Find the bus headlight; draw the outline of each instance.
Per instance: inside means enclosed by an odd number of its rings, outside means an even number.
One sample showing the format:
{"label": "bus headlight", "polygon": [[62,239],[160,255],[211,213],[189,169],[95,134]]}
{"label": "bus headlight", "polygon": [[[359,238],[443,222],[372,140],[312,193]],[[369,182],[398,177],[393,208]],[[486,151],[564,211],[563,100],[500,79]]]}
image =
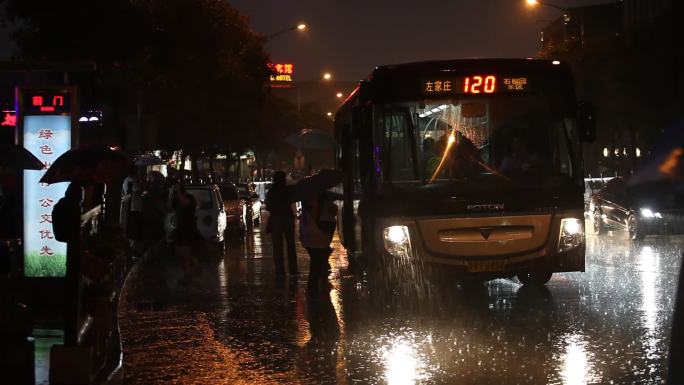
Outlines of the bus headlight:
{"label": "bus headlight", "polygon": [[558,252],[564,252],[579,246],[584,243],[584,232],[582,220],[575,218],[565,218],[561,220],[560,235],[558,247]]}
{"label": "bus headlight", "polygon": [[408,227],[406,226],[399,225],[395,226],[386,227],[383,232],[384,246],[387,252],[396,257],[405,258],[409,258],[412,253]]}

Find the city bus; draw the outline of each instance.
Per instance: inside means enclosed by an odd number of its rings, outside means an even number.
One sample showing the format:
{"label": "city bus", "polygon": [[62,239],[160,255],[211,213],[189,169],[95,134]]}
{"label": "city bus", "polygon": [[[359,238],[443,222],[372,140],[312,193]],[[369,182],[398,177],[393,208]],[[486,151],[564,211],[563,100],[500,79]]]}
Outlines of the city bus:
{"label": "city bus", "polygon": [[381,271],[391,267],[419,264],[430,271],[455,277],[489,279],[517,276],[522,284],[545,285],[555,272],[585,271],[582,142],[594,140],[595,128],[591,104],[576,100],[571,72],[568,66],[558,61],[515,59],[470,59],[447,61],[435,61],[379,66],[350,95],[335,114],[336,164],[345,174],[338,232],[352,262]]}

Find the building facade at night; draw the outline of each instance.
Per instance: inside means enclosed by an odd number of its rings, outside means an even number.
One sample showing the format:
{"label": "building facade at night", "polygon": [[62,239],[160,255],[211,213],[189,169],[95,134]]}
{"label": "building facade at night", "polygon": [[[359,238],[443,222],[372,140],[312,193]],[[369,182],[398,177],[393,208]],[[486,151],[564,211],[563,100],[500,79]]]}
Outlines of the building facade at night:
{"label": "building facade at night", "polygon": [[559,17],[542,29],[541,57],[569,61],[574,72],[579,100],[588,100],[596,106],[598,131],[596,142],[585,146],[585,170],[590,176],[611,175],[630,175],[643,157],[647,156],[656,139],[665,128],[679,118],[673,113],[684,88],[682,82],[682,69],[676,67],[678,51],[664,48],[675,43],[670,41],[676,28],[677,20],[671,14],[676,2],[665,0],[627,0],[623,1],[584,7],[569,8]]}

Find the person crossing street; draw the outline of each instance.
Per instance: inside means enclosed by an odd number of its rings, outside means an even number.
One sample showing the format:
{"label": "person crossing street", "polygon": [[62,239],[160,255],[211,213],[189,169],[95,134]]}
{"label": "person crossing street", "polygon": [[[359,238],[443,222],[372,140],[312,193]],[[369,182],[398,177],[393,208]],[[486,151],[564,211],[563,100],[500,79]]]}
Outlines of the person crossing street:
{"label": "person crossing street", "polygon": [[286,175],[283,171],[279,171],[274,174],[273,184],[266,196],[266,209],[269,213],[269,217],[266,231],[270,233],[273,246],[273,256],[277,274],[281,276],[285,275],[284,258],[284,242],[286,243],[287,251],[288,273],[293,276],[298,274],[297,254],[296,253],[294,231],[294,224],[295,220],[291,205],[291,189],[286,184]]}

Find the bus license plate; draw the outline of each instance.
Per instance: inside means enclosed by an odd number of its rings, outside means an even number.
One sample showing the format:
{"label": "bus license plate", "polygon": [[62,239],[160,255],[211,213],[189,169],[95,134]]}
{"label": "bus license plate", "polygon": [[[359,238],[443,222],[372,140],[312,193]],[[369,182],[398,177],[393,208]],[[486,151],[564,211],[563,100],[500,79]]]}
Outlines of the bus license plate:
{"label": "bus license plate", "polygon": [[468,263],[467,268],[467,272],[488,272],[505,271],[505,260],[489,260],[487,261],[472,261]]}

